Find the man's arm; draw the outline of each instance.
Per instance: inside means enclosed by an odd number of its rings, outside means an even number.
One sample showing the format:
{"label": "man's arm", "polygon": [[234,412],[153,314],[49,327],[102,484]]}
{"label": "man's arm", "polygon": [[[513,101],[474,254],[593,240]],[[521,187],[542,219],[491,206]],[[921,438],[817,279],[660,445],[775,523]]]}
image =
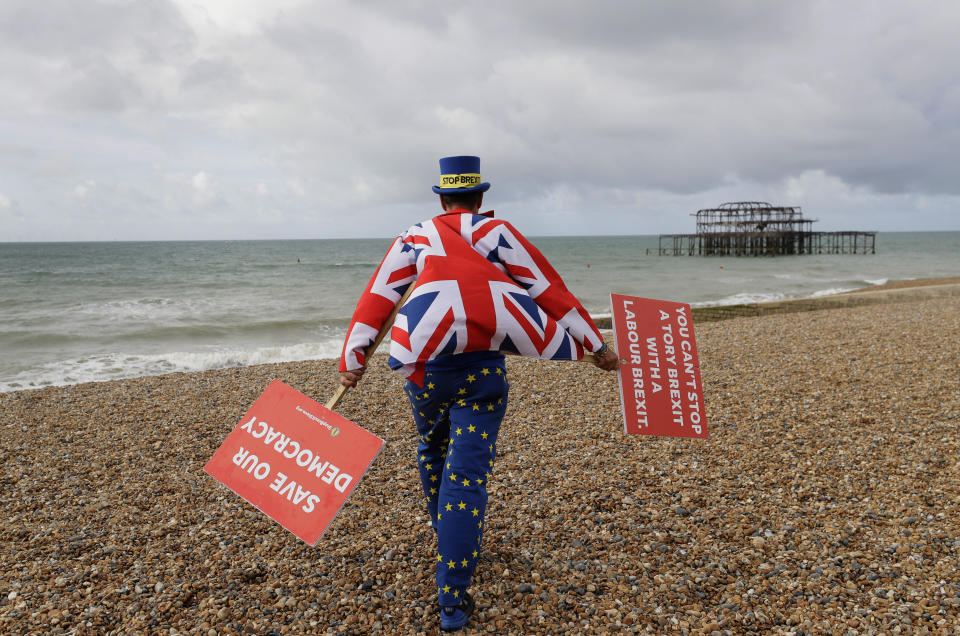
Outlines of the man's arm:
{"label": "man's arm", "polygon": [[[487,234],[483,241],[489,242],[491,249],[499,244],[499,234],[504,234],[511,249],[498,249],[499,260],[505,268],[508,275],[527,289],[528,293],[540,308],[576,339],[588,351],[594,353],[599,351],[604,343],[601,334],[587,312],[577,298],[568,290],[559,274],[536,247],[508,222],[504,221],[499,229]],[[597,356],[597,364],[602,368],[616,368],[616,355],[612,353]]]}
{"label": "man's arm", "polygon": [[401,237],[397,237],[391,245],[378,268],[372,276],[358,302],[349,326],[340,361],[341,384],[348,387],[354,387],[362,377],[366,365],[365,352],[375,339],[404,293],[416,278],[415,252],[404,244]]}

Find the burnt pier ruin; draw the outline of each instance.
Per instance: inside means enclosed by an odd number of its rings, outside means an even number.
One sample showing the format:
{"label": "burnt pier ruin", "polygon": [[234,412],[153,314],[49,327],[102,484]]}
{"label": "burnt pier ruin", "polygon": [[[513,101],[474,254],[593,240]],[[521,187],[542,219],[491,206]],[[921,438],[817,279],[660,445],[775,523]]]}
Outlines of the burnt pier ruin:
{"label": "burnt pier ruin", "polygon": [[812,224],[817,220],[804,218],[800,207],[782,207],[763,202],[729,202],[715,208],[699,210],[696,214],[696,234],[660,234],[657,251],[658,255],[710,255],[743,256],[819,254],[875,254],[876,232],[850,231],[824,232],[813,231]]}

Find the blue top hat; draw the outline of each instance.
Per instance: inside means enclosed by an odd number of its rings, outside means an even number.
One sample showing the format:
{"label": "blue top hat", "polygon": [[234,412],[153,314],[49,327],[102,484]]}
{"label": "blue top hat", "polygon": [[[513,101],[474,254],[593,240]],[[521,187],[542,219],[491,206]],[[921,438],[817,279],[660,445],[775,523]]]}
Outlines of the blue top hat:
{"label": "blue top hat", "polygon": [[483,183],[480,173],[480,158],[476,156],[453,156],[439,159],[441,178],[441,184],[432,188],[436,194],[455,194],[487,191],[490,187],[490,183]]}

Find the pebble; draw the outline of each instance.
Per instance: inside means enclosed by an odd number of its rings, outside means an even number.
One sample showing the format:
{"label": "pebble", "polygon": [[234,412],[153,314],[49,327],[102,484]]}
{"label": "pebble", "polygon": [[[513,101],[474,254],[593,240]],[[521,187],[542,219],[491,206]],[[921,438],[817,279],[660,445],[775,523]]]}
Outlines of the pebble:
{"label": "pebble", "polygon": [[[511,396],[493,473],[481,561],[471,588],[478,610],[466,633],[951,633],[960,622],[960,392],[956,375],[960,348],[960,298],[953,297],[696,324],[710,440],[624,436],[616,377],[583,364],[508,359]],[[415,461],[415,437],[400,378],[386,371],[383,356],[375,356],[359,390],[349,392],[338,411],[388,442],[316,548],[305,545],[203,472],[204,463],[271,379],[279,378],[323,403],[337,384],[335,360],[264,365],[0,394],[0,513],[5,521],[0,532],[0,633],[435,633],[438,627],[433,574],[434,532],[427,526]]]}

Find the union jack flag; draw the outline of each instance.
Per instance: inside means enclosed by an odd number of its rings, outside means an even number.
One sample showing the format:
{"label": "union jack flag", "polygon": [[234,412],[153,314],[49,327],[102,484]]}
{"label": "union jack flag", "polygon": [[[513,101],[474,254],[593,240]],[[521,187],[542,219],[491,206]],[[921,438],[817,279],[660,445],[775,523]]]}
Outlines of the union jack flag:
{"label": "union jack flag", "polygon": [[600,347],[602,339],[591,318],[542,254],[508,222],[458,209],[414,225],[395,239],[359,300],[350,325],[341,358],[340,371],[355,370],[365,365],[364,353],[409,285],[416,281],[416,287],[398,313],[392,329],[389,366],[422,387],[425,362],[444,355],[487,350],[509,352],[542,359],[577,360]]}

